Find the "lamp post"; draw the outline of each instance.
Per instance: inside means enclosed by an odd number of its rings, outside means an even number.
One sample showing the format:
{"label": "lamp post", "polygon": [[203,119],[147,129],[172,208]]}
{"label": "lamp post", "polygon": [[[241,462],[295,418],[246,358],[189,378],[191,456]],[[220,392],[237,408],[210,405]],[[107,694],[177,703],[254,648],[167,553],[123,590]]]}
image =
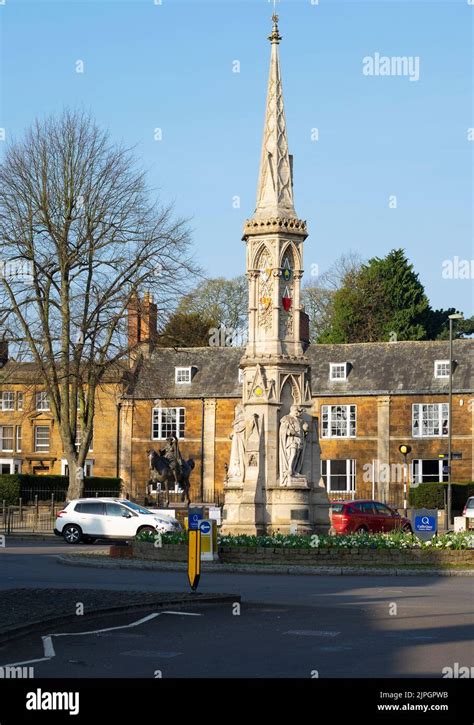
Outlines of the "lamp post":
{"label": "lamp post", "polygon": [[453,321],[463,319],[463,315],[459,313],[449,315],[449,384],[448,407],[448,475],[447,498],[447,527],[448,531],[452,523],[452,487],[451,482],[452,476],[451,472],[452,442],[452,385],[453,363]]}
{"label": "lamp post", "polygon": [[399,447],[399,452],[403,455],[404,461],[404,474],[403,478],[404,478],[403,484],[404,502],[404,516],[407,517],[407,493],[408,475],[408,471],[407,456],[411,451],[411,446],[402,443]]}

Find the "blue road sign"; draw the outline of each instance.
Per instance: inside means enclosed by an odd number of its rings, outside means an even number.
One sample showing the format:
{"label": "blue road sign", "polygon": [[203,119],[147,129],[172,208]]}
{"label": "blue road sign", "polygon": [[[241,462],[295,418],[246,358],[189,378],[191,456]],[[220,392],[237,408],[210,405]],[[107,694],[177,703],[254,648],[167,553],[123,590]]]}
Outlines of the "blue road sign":
{"label": "blue road sign", "polygon": [[202,534],[209,534],[211,530],[211,525],[209,521],[207,520],[203,520],[205,521],[201,521],[199,527]]}
{"label": "blue road sign", "polygon": [[438,526],[438,511],[434,509],[421,508],[412,510],[412,528],[414,533],[419,539],[427,541],[436,535]]}
{"label": "blue road sign", "polygon": [[195,513],[189,516],[189,530],[199,530],[200,517],[199,514]]}
{"label": "blue road sign", "polygon": [[424,515],[415,516],[415,530],[418,532],[435,532],[437,525],[436,517],[432,516]]}

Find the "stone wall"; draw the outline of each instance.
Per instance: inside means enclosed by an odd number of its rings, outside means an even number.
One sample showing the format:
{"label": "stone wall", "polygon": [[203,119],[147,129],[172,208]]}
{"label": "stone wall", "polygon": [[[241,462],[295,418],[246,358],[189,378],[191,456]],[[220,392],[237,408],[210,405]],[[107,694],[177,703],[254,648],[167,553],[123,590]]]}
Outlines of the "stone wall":
{"label": "stone wall", "polygon": [[[355,548],[351,549],[334,548],[326,549],[296,549],[257,547],[221,547],[219,551],[219,561],[223,563],[248,564],[275,564],[319,566],[362,566],[437,565],[442,566],[451,565],[474,566],[474,550],[436,550],[420,549],[404,550]],[[156,561],[187,561],[187,547],[183,545],[165,545],[159,548],[149,543],[133,542],[133,557],[137,558]]]}

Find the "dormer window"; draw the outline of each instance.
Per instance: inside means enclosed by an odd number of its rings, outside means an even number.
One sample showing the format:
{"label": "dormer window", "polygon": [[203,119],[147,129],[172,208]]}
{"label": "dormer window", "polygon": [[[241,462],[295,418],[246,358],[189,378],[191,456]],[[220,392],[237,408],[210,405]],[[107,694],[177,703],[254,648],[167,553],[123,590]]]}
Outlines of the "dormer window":
{"label": "dormer window", "polygon": [[330,381],[343,381],[347,379],[347,373],[348,365],[346,361],[342,363],[330,363]]}
{"label": "dormer window", "polygon": [[175,384],[187,384],[191,383],[192,377],[192,367],[175,367]]}
{"label": "dormer window", "polygon": [[434,374],[435,378],[441,378],[448,379],[450,372],[450,364],[449,360],[436,360],[434,366]]}

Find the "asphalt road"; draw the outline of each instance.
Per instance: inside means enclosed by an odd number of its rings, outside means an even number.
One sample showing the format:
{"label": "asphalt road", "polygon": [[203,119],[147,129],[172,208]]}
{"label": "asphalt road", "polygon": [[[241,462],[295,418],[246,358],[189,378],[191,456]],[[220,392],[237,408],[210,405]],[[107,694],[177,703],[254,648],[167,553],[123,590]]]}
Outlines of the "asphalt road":
{"label": "asphalt road", "polygon": [[[50,635],[54,655],[43,661],[45,651],[39,634],[0,647],[0,665],[41,660],[33,664],[35,677],[312,677],[317,672],[319,677],[441,677],[444,666],[474,666],[474,578],[464,577],[378,577],[204,574],[198,589],[204,592],[235,592],[243,596],[240,611],[231,604],[188,609],[186,613],[160,614],[134,626],[129,626],[154,612],[86,619],[41,635]],[[187,591],[186,573],[65,567],[56,563],[55,554],[85,548],[65,546],[60,542],[16,543],[10,540],[0,554],[0,588],[24,587],[121,589],[126,588],[148,591]],[[114,631],[95,631],[119,626]]]}

